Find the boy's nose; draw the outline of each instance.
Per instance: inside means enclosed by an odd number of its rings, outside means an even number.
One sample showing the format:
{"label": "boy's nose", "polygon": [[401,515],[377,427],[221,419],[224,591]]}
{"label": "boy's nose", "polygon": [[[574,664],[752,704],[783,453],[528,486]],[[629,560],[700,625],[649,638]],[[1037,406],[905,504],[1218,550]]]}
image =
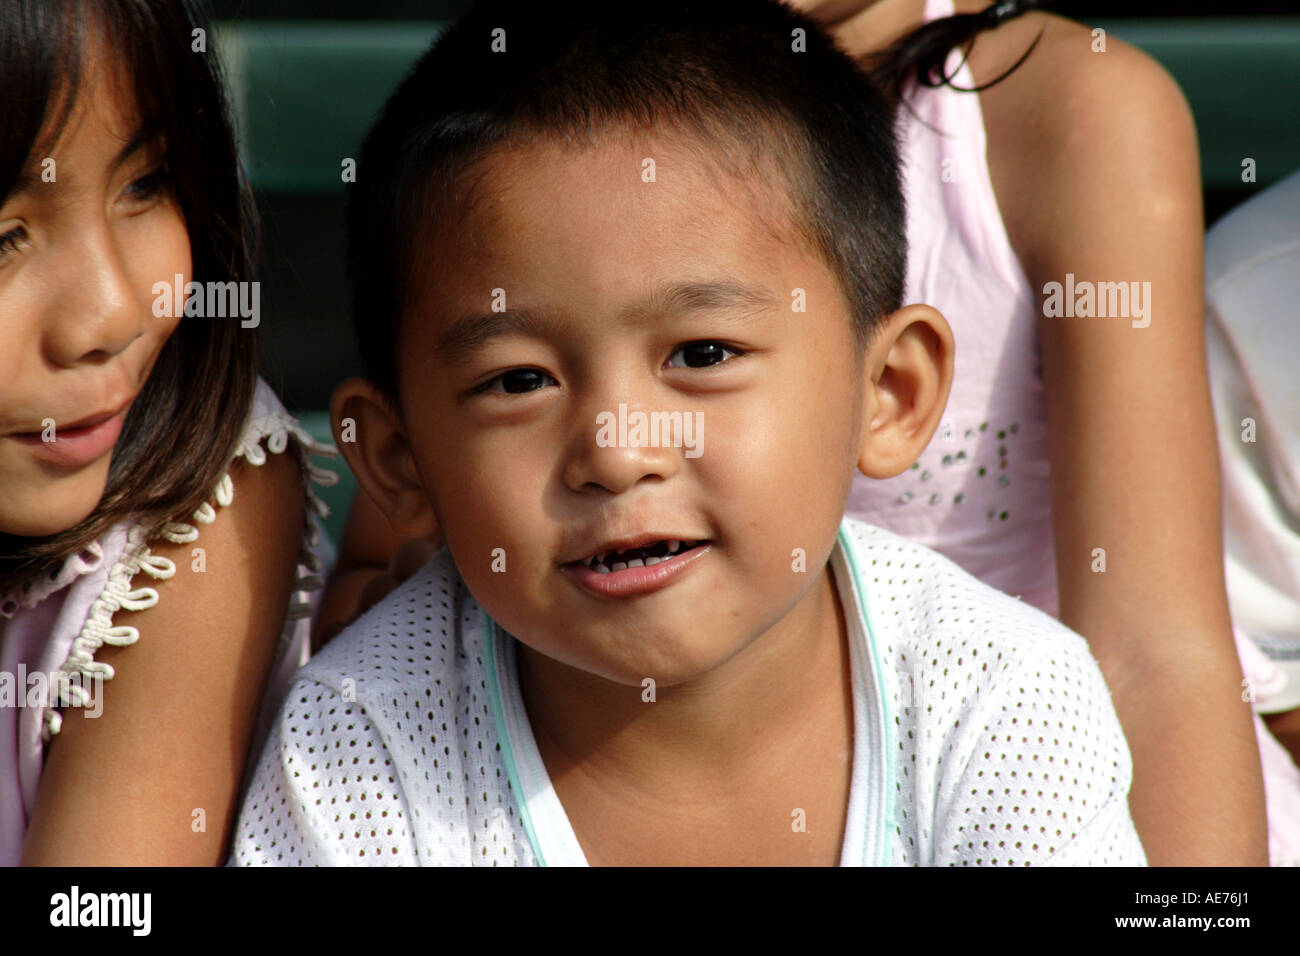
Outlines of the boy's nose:
{"label": "boy's nose", "polygon": [[45,345],[49,361],[60,367],[108,361],[125,350],[146,328],[151,314],[149,300],[139,298],[126,270],[123,258],[112,243],[89,237],[88,241],[75,251],[71,250],[59,266],[64,278],[50,299]]}
{"label": "boy's nose", "polygon": [[[583,425],[574,437],[573,450],[563,472],[566,484],[575,491],[586,492],[601,490],[617,494],[625,492],[644,479],[666,479],[672,477],[681,466],[683,448],[654,442],[653,434],[646,440],[638,440],[633,428],[621,428],[616,411],[610,411],[605,428],[597,424],[595,413],[585,417]],[[652,411],[641,404],[627,405],[626,418],[641,414],[647,415]]]}

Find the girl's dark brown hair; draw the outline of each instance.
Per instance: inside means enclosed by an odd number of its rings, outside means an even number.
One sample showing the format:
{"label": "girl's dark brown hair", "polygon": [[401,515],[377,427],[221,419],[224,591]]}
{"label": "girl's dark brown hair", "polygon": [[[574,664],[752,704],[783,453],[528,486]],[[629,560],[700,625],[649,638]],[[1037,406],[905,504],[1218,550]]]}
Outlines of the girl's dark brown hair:
{"label": "girl's dark brown hair", "polygon": [[986,84],[968,89],[952,86],[952,75],[943,72],[950,50],[961,47],[968,56],[970,47],[979,33],[994,28],[1039,6],[1036,0],[1003,0],[978,13],[953,15],[931,21],[906,34],[888,47],[865,56],[860,62],[895,104],[904,99],[902,95],[908,83],[931,88],[946,85],[964,92],[977,92],[993,86],[1020,66],[1036,46],[1041,34],[1009,69]]}
{"label": "girl's dark brown hair", "polygon": [[[187,223],[195,282],[251,280],[257,232],[255,206],[242,173],[206,16],[192,0],[0,0],[0,197],[7,196],[34,152],[56,141],[73,107],[93,44],[129,71],[142,125],[155,125],[165,139],[168,169]],[[71,529],[41,538],[0,534],[0,593],[58,570],[65,559],[129,516],[143,520],[152,538],[170,521],[185,519],[208,499],[231,460],[251,405],[257,377],[257,335],[236,320],[183,318],[163,348],[149,378],[131,408],[113,455],[105,491],[93,514]],[[207,52],[196,50],[199,29]]]}

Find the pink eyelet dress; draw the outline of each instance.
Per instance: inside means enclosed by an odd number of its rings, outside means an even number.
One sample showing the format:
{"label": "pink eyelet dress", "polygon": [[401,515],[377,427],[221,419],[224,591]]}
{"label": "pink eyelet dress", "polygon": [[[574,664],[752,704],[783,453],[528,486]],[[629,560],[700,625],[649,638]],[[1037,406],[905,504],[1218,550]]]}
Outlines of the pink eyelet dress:
{"label": "pink eyelet dress", "polygon": [[[904,301],[931,304],[948,318],[955,340],[955,372],[949,401],[936,436],[909,472],[883,481],[856,475],[846,510],[847,516],[890,530],[939,551],[984,582],[1056,616],[1059,612],[1051,516],[1049,447],[1037,325],[1039,301],[1010,242],[991,183],[986,154],[986,136],[978,94],[943,87],[931,89],[912,87],[898,118],[908,216],[909,257]],[[1255,718],[1269,806],[1270,856],[1273,863],[1300,863],[1300,771],[1256,714]],[[1255,708],[1266,712],[1268,693],[1280,692],[1279,673],[1239,629],[1235,634],[1243,666],[1259,696]],[[952,0],[926,0],[926,22],[954,14]],[[965,63],[951,82],[967,90],[976,85]],[[955,68],[962,54],[953,50],[945,72]]]}
{"label": "pink eyelet dress", "polygon": [[[48,741],[61,730],[61,706],[90,706],[89,688],[111,698],[112,666],[93,660],[101,645],[133,645],[141,636],[122,613],[147,609],[167,597],[151,584],[175,575],[175,562],[151,552],[138,523],[125,520],[79,553],[70,556],[52,578],[0,595],[0,867],[19,864],[28,825],[35,806]],[[255,761],[292,675],[308,658],[311,618],[317,606],[324,573],[333,558],[328,539],[321,534],[315,517],[327,515],[326,507],[307,486],[305,490],[309,507],[293,592],[259,716],[249,762]],[[295,450],[305,477],[325,487],[335,483],[338,476],[311,463],[310,454],[337,455],[335,447],[317,442],[285,410],[271,388],[259,379],[250,415],[233,458],[261,466],[268,455]],[[172,543],[200,541],[200,527],[218,519],[217,508],[205,503],[188,523],[171,523],[162,536]],[[219,481],[213,495],[219,507],[230,506],[235,492],[229,473]],[[120,666],[129,666],[129,656],[124,656]]]}

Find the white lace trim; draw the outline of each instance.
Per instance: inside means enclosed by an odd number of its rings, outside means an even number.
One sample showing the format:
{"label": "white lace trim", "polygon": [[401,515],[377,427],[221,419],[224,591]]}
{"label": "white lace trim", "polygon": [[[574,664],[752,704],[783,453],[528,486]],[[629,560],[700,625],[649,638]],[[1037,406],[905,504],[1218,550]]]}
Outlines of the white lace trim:
{"label": "white lace trim", "polygon": [[[165,556],[153,554],[144,538],[144,527],[137,525],[129,529],[126,548],[111,569],[104,590],[91,606],[90,612],[64,663],[51,675],[50,688],[56,689],[54,705],[46,710],[41,733],[46,742],[61,730],[62,716],[56,707],[85,706],[90,699],[82,678],[70,679],[73,675],[96,675],[106,682],[115,676],[111,665],[94,660],[94,654],[102,645],[127,646],[137,642],[140,633],[134,626],[113,624],[113,615],[120,610],[138,611],[156,606],[160,594],[152,587],[131,588],[132,579],[141,571],[160,581],[175,575],[175,563]],[[310,487],[313,483],[327,488],[339,482],[337,473],[316,466],[311,460],[312,453],[335,458],[339,453],[335,446],[317,441],[290,415],[277,411],[251,419],[230,463],[242,458],[256,467],[266,463],[268,450],[278,455],[288,449],[290,437],[295,439],[301,468],[308,481],[306,492],[310,510],[321,517],[328,517],[329,509]],[[308,514],[295,575],[295,587],[285,619],[295,621],[312,613],[309,593],[324,587],[323,567],[312,549],[319,544],[319,529]],[[216,519],[216,508],[206,501],[192,514],[191,523],[175,522],[165,525],[160,537],[180,545],[198,540],[200,524],[210,524]],[[219,480],[212,495],[220,508],[229,506],[235,493],[229,470]]]}

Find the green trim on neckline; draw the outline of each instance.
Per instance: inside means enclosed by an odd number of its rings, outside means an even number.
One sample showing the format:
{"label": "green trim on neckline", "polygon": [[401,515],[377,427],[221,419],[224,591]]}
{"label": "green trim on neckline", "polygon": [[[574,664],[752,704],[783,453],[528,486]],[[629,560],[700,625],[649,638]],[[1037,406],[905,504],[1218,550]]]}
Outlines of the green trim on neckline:
{"label": "green trim on neckline", "polygon": [[538,865],[547,866],[537,838],[528,808],[527,796],[523,789],[514,758],[497,678],[495,643],[497,628],[494,621],[483,611],[486,657],[486,669],[493,714],[509,780],[520,816]]}
{"label": "green trim on neckline", "polygon": [[885,813],[881,825],[880,866],[890,866],[890,828],[894,823],[895,803],[895,784],[892,759],[894,748],[894,743],[884,682],[884,673],[877,650],[877,633],[870,603],[865,592],[865,582],[857,561],[854,547],[848,535],[846,522],[842,521],[837,536],[846,559],[853,579],[853,585],[862,606],[877,696],[883,729],[884,745],[884,761]]}

